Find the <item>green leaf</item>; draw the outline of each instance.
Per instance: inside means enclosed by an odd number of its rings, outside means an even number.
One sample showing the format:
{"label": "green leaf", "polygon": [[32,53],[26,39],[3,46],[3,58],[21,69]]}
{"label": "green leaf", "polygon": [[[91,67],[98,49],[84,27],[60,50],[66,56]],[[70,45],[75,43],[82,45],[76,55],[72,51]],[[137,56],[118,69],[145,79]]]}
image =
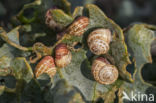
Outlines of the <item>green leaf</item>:
{"label": "green leaf", "polygon": [[44,87],[51,84],[51,79],[48,74],[44,73],[37,78],[37,79],[40,85],[40,87]]}
{"label": "green leaf", "polygon": [[23,88],[21,99],[22,97],[21,101],[24,102],[30,102],[31,101],[33,103],[44,103],[44,100],[42,94],[42,89],[41,89],[39,84],[36,79],[32,79],[29,83],[25,85],[24,90]]}
{"label": "green leaf", "polygon": [[101,98],[104,102],[105,103],[114,103],[116,98],[120,99],[123,97],[117,97],[116,95],[116,91],[117,93],[119,89],[122,88],[123,82],[122,80],[117,80],[116,82],[110,85],[102,85],[98,83],[96,84],[94,94],[95,92],[93,100],[96,102]]}
{"label": "green leaf", "polygon": [[13,48],[12,48],[6,44],[4,44],[0,49],[0,76],[5,76],[11,73],[11,71],[9,67],[10,67],[11,62],[14,57],[13,53],[12,55]]}
{"label": "green leaf", "polygon": [[[31,3],[25,4],[18,14],[17,17],[20,22],[27,24],[37,21],[40,19],[42,19],[42,21],[45,15],[42,14],[45,14],[46,10],[50,8],[51,6],[52,8],[52,0],[35,0]],[[34,14],[30,17],[26,17],[29,15],[24,15],[24,12],[27,10],[31,10],[31,13]]]}
{"label": "green leaf", "polygon": [[16,85],[16,78],[15,80],[14,76],[8,75],[6,76],[0,76],[1,83],[0,84],[1,85],[5,86],[5,88],[7,88],[14,89]]}
{"label": "green leaf", "polygon": [[66,0],[52,0],[54,1],[54,5],[59,8],[60,8],[66,12],[66,13],[70,15],[71,13],[71,6],[70,2],[69,2]]}
{"label": "green leaf", "polygon": [[65,27],[69,25],[73,20],[73,18],[65,13],[60,9],[53,9],[55,10],[51,10],[52,18],[56,23],[64,28]]}
{"label": "green leaf", "polygon": [[28,82],[34,77],[33,72],[30,65],[29,64],[24,57],[18,57],[14,59],[11,65],[12,67],[13,75],[14,75],[16,79],[22,79],[26,81],[27,82]]}
{"label": "green leaf", "polygon": [[3,94],[4,90],[5,90],[5,86],[0,86],[0,95]]}
{"label": "green leaf", "polygon": [[53,102],[58,103],[85,103],[81,95],[77,89],[75,87],[68,85],[66,81],[62,80],[61,80],[57,82],[54,88],[49,91],[46,92],[45,97],[46,102],[49,103]]}
{"label": "green leaf", "polygon": [[34,21],[35,21],[36,18],[38,13],[36,12],[38,11],[33,12],[33,16],[30,18],[25,17],[24,15],[24,11],[27,9],[32,8],[36,8],[36,10],[38,6],[41,5],[42,0],[35,0],[34,2],[27,4],[24,5],[24,6],[20,11],[17,16],[17,18],[21,21],[19,22],[26,23],[30,23]]}
{"label": "green leaf", "polygon": [[[72,14],[70,13],[70,3],[67,0],[35,0],[34,2],[28,4],[25,4],[24,6],[19,13],[18,16],[17,16],[20,21],[20,22],[28,24],[37,21],[38,22],[38,21],[45,22],[41,20],[45,20],[45,14],[48,9],[52,8],[52,7],[58,6],[59,8],[63,9],[61,13],[63,12],[64,14],[67,13],[66,15],[63,15],[62,18],[66,18],[67,17],[67,14]],[[27,17],[27,15],[24,15],[24,13],[26,10],[31,10],[31,12],[29,12],[33,14],[31,17]],[[63,11],[65,11],[65,13]],[[64,17],[64,16],[66,16]],[[69,17],[69,16],[68,17]]]}
{"label": "green leaf", "polygon": [[[125,33],[127,42],[131,56],[132,56],[135,63],[135,67],[139,69],[140,67],[141,69],[143,65],[147,63],[152,63],[152,59],[150,49],[151,51],[151,45],[154,40],[156,37],[155,38],[155,33],[152,29],[148,28],[148,25],[144,24],[135,24],[129,28]],[[136,70],[135,71],[136,73]]]}
{"label": "green leaf", "polygon": [[17,27],[13,29],[9,32],[6,34],[11,41],[19,45],[20,44],[19,41],[19,34],[18,30],[20,29],[20,26]]}
{"label": "green leaf", "polygon": [[13,93],[3,92],[3,95],[0,96],[0,102],[3,103],[18,103],[17,99],[16,98],[16,94]]}
{"label": "green leaf", "polygon": [[83,14],[83,9],[85,9],[81,6],[77,7],[76,7],[74,11],[72,16],[74,17],[72,18],[75,18],[79,16],[82,16]]}
{"label": "green leaf", "polygon": [[[105,100],[106,98],[106,101],[114,101],[114,98],[110,99],[112,100],[107,99],[110,97],[106,94],[110,93],[110,95],[115,97],[115,93],[118,89],[123,84],[120,80],[115,83],[111,85],[103,85],[98,83],[94,80],[92,75],[91,72],[91,65],[87,58],[86,53],[88,53],[84,50],[82,49],[81,48],[79,52],[72,52],[72,57],[73,55],[72,61],[67,67],[60,69],[58,73],[59,73],[60,77],[66,80],[69,85],[72,85],[80,90],[87,101],[95,101],[99,99],[100,97]],[[113,88],[115,89],[112,89]]]}
{"label": "green leaf", "polygon": [[87,4],[92,4],[96,1],[94,0],[68,0],[72,5],[71,6],[71,10],[74,11],[76,7],[81,6],[85,6]]}
{"label": "green leaf", "polygon": [[[131,93],[133,92],[135,94],[139,93],[142,94],[147,94],[149,97],[149,94],[154,95],[156,95],[156,91],[155,87],[148,83],[143,80],[142,73],[141,74],[143,66],[147,63],[151,63],[152,62],[152,58],[150,53],[151,45],[152,41],[156,38],[155,35],[155,31],[154,33],[156,27],[151,25],[143,24],[135,24],[128,27],[128,28],[125,32],[126,39],[129,51],[130,54],[133,59],[134,65],[132,69],[135,69],[133,75],[135,79],[135,82],[132,84],[125,82],[123,88],[124,86],[124,91],[126,92],[129,97],[131,97]],[[138,101],[138,99],[140,97],[136,97]],[[149,65],[154,65],[154,63]],[[148,69],[147,67],[146,70]]]}
{"label": "green leaf", "polygon": [[[63,69],[63,68],[61,69],[59,73],[61,73],[62,77],[70,84],[68,85],[72,85],[76,87],[81,91],[84,96],[85,96],[86,100],[92,100],[92,98],[94,94],[94,88],[95,82],[93,81],[92,80],[91,72],[88,71],[91,71],[89,67],[88,68],[89,64],[84,64],[88,62],[85,62],[85,59],[87,59],[86,55],[86,51],[82,50],[78,51],[80,52],[72,52],[72,57],[73,55],[72,61],[67,67]],[[89,72],[84,72],[87,71]],[[88,73],[90,74],[87,74]]]}

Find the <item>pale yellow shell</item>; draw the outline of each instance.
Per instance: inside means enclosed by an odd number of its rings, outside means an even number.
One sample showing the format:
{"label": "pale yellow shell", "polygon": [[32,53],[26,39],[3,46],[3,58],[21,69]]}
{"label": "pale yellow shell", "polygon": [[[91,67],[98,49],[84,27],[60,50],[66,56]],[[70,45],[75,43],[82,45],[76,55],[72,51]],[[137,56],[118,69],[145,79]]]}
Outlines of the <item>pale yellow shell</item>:
{"label": "pale yellow shell", "polygon": [[111,31],[109,29],[105,29],[102,28],[98,29],[97,29],[90,33],[87,40],[88,45],[92,53],[97,54],[95,55],[99,55],[107,53],[109,49],[109,44],[111,40]]}
{"label": "pale yellow shell", "polygon": [[115,82],[117,80],[118,76],[118,72],[117,68],[113,65],[106,63],[104,59],[103,61],[104,58],[100,58],[102,57],[98,58],[93,61],[92,68],[92,73],[94,77],[95,80],[101,84],[111,84]]}

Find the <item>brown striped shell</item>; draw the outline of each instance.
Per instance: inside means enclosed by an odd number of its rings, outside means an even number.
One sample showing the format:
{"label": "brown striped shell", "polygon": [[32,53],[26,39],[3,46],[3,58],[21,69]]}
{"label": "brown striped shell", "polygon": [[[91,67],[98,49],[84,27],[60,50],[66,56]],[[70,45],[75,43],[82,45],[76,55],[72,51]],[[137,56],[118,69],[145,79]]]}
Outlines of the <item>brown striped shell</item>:
{"label": "brown striped shell", "polygon": [[106,59],[102,57],[100,57],[96,58],[93,62],[92,67],[92,73],[94,77],[95,80],[101,84],[111,84],[115,82],[117,80],[118,76],[118,72],[117,68],[113,65],[110,64]]}
{"label": "brown striped shell", "polygon": [[86,28],[87,27],[89,23],[89,19],[87,17],[83,16],[79,17],[67,28],[67,33],[71,35],[78,36],[84,35],[82,34],[85,32]]}
{"label": "brown striped shell", "polygon": [[107,53],[109,49],[109,44],[111,40],[111,31],[109,29],[105,29],[102,28],[98,29],[97,29],[90,33],[87,40],[88,45],[92,53],[97,54],[95,55],[99,55]]}
{"label": "brown striped shell", "polygon": [[55,62],[58,67],[62,68],[66,66],[71,62],[72,56],[71,52],[69,51],[66,45],[67,44],[62,43],[58,45],[57,45],[55,49]]}
{"label": "brown striped shell", "polygon": [[50,56],[45,56],[37,65],[35,69],[35,76],[38,77],[39,77],[41,74],[46,73],[51,77],[52,77],[56,74],[56,70],[57,71],[54,63],[54,59]]}

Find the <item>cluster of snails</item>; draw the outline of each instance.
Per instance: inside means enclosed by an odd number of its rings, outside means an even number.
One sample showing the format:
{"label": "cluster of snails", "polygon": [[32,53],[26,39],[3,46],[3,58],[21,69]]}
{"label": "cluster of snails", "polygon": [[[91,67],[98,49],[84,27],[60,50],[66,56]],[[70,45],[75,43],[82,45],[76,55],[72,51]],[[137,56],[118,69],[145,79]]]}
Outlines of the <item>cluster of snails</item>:
{"label": "cluster of snails", "polygon": [[[61,43],[57,45],[55,49],[55,59],[54,61],[53,57],[49,56],[45,56],[37,65],[35,69],[35,73],[36,77],[39,77],[41,74],[46,73],[52,77],[55,75],[57,70],[56,67],[57,65],[57,67],[62,68],[66,66],[71,62],[72,56],[71,52],[68,49],[66,44]],[[85,32],[85,28],[87,27],[89,23],[89,19],[86,17],[82,16],[80,17],[79,17],[67,28],[66,33],[70,34],[68,35],[80,36]],[[45,17],[47,17],[46,20],[46,25],[48,21],[51,17],[49,16],[49,12],[51,11],[47,11],[48,16]],[[56,66],[55,65],[56,63]]]}
{"label": "cluster of snails", "polygon": [[[56,69],[55,64],[59,67],[62,67],[60,68],[67,66],[71,61],[72,56],[70,51],[68,50],[66,45],[62,43],[55,47],[55,60],[52,57],[48,56],[44,57],[37,65],[35,71],[36,77],[45,72],[46,73],[47,73],[52,77],[55,75],[56,71]],[[115,82],[117,80],[118,76],[118,72],[117,68],[113,65],[110,64],[109,61],[102,57],[98,57],[93,61],[91,70],[95,80],[100,83],[103,84],[111,84]],[[111,41],[112,37],[111,38],[111,33],[110,29],[107,29],[101,28],[95,30],[90,33],[87,40],[88,46],[91,52],[96,55],[106,54],[109,50],[109,45]],[[82,16],[80,17],[79,17],[67,28],[65,32],[70,35],[79,36],[81,36],[85,31],[85,30],[89,23],[89,18],[85,17],[86,16]],[[53,62],[55,61],[55,63]]]}
{"label": "cluster of snails", "polygon": [[[46,73],[51,77],[52,77],[56,74],[57,68],[55,67],[58,66],[56,67],[62,68],[66,67],[71,61],[72,57],[72,55],[70,51],[68,49],[66,45],[66,44],[61,43],[57,45],[55,49],[55,58],[54,60],[52,56],[45,56],[37,65],[35,69],[35,76],[38,77],[42,74],[45,73]],[[56,64],[56,66],[54,65]]]}

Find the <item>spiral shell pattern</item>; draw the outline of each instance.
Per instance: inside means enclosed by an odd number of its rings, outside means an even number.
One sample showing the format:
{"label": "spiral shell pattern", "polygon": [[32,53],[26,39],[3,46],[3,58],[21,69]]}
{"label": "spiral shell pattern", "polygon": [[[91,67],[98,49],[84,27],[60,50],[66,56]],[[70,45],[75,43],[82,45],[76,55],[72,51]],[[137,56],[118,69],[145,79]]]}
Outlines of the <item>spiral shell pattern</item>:
{"label": "spiral shell pattern", "polygon": [[52,77],[56,74],[56,70],[57,71],[54,63],[54,59],[50,56],[45,56],[37,65],[35,69],[35,76],[38,77],[39,77],[41,74],[46,73],[51,77]]}
{"label": "spiral shell pattern", "polygon": [[72,56],[71,52],[69,51],[66,45],[67,44],[62,43],[58,45],[57,44],[55,51],[55,62],[57,66],[62,68],[66,66],[71,62]]}
{"label": "spiral shell pattern", "polygon": [[115,82],[117,80],[118,76],[118,72],[117,68],[113,65],[112,65],[104,58],[100,57],[98,58],[93,61],[92,68],[92,73],[94,77],[95,80],[101,84],[111,84]]}
{"label": "spiral shell pattern", "polygon": [[109,49],[109,44],[111,40],[111,31],[108,29],[107,29],[99,28],[101,29],[97,29],[90,33],[87,40],[88,45],[91,51],[92,52],[97,55],[99,55],[107,53]]}
{"label": "spiral shell pattern", "polygon": [[80,36],[83,35],[84,31],[85,33],[86,27],[87,27],[89,23],[89,19],[87,17],[83,16],[79,17],[68,27],[67,32],[68,34],[76,36]]}

